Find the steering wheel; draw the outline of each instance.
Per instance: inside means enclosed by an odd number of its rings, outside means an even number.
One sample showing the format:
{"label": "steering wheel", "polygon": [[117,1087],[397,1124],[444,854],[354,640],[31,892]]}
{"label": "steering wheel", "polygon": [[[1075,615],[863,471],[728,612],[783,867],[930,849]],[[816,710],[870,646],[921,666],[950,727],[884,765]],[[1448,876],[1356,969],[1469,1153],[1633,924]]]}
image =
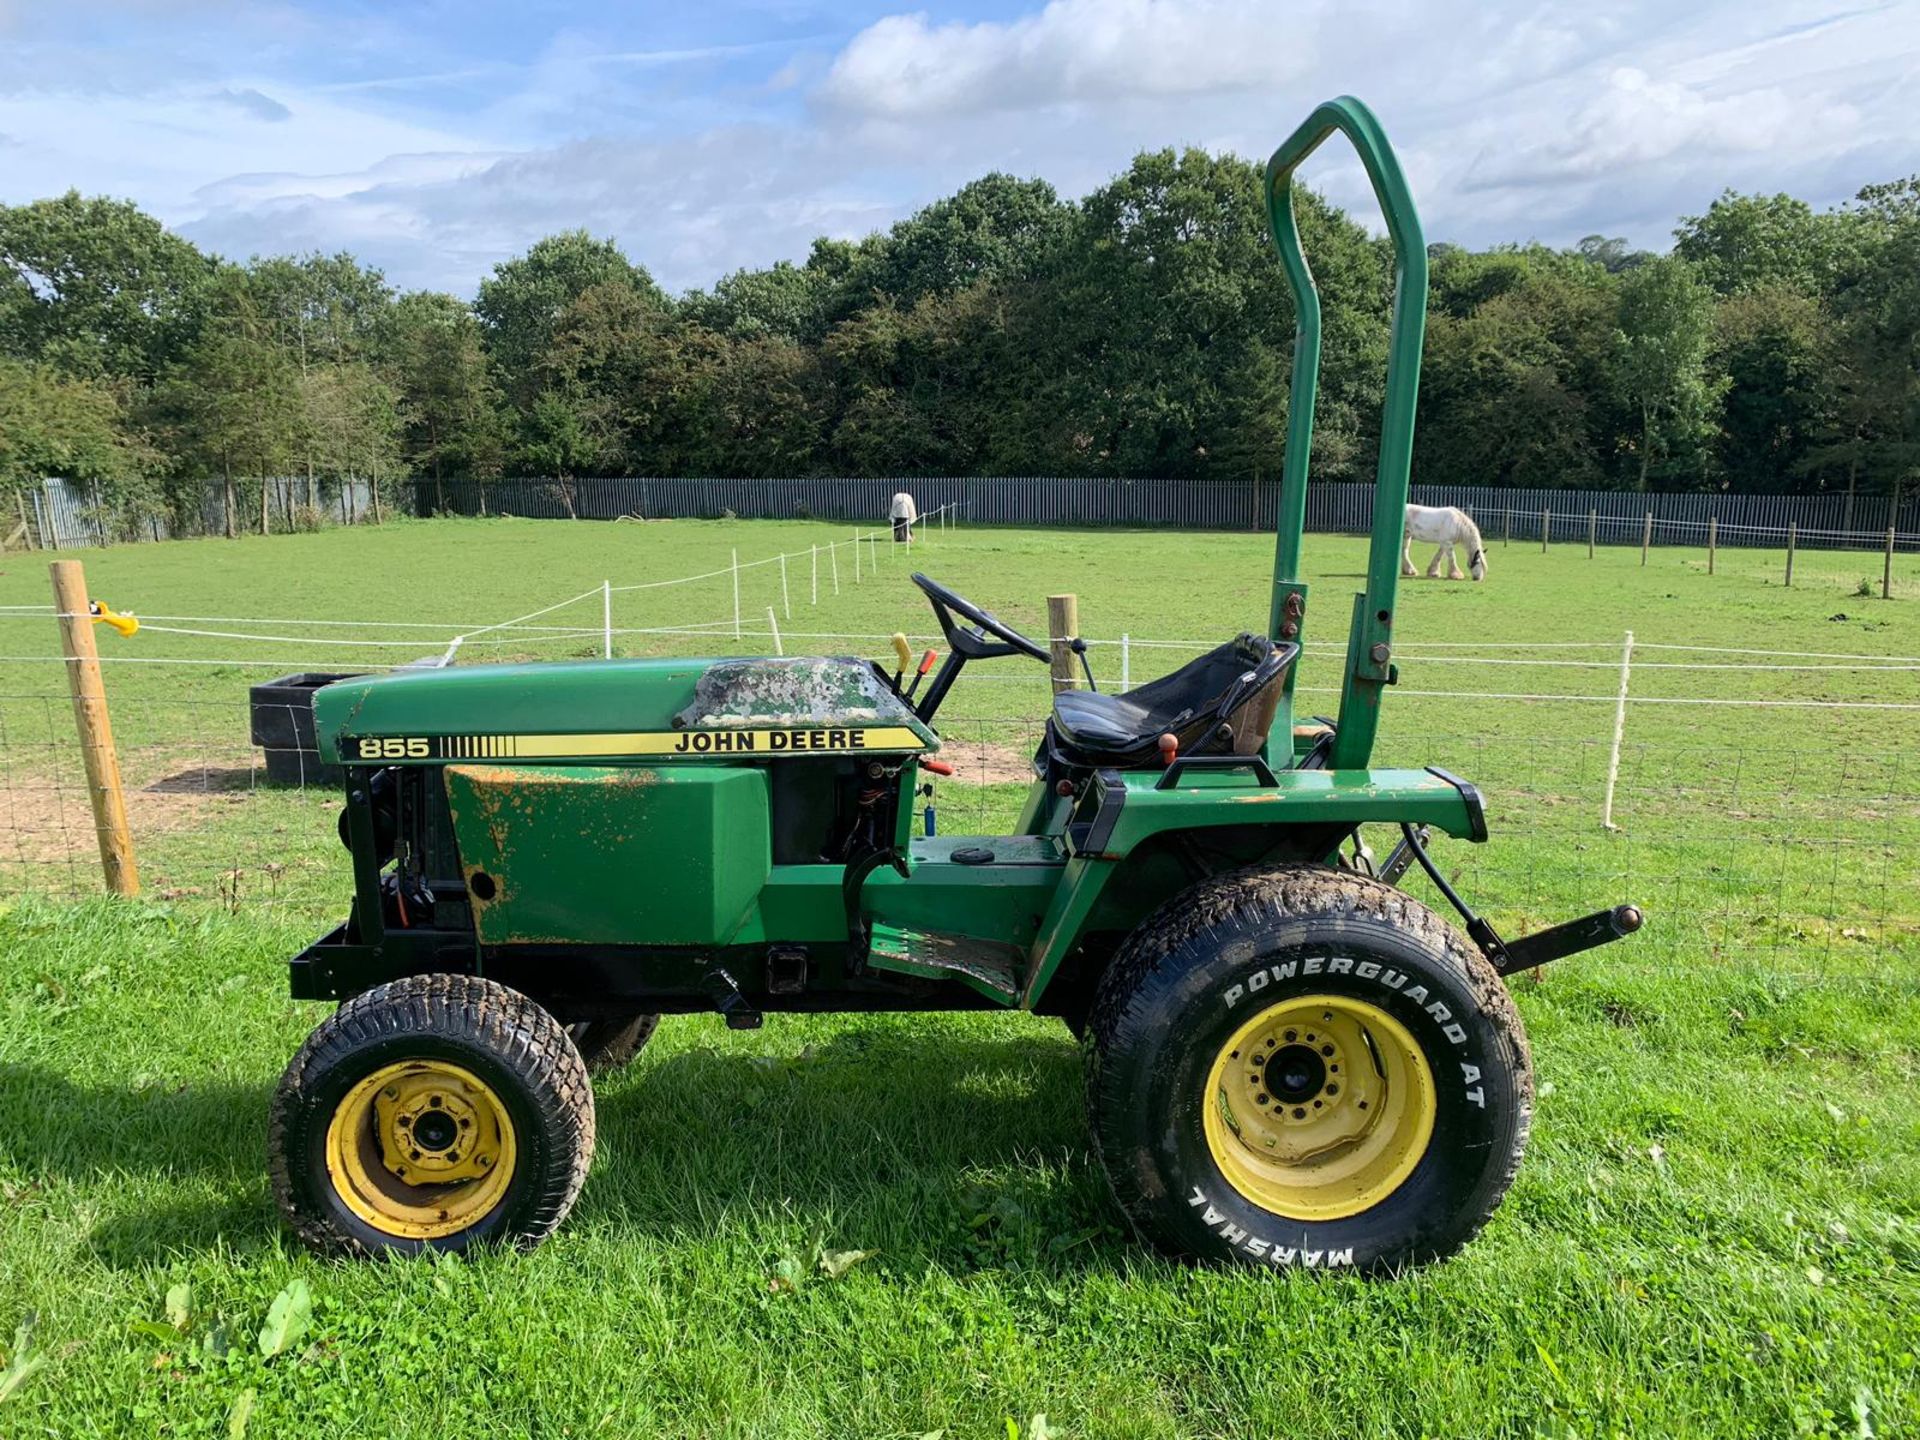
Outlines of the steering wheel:
{"label": "steering wheel", "polygon": [[[929,598],[950,648],[957,655],[966,659],[993,658],[1017,653],[1045,663],[1052,659],[1049,650],[1011,627],[994,615],[921,573],[916,573],[910,578]],[[956,624],[955,615],[971,623],[971,628]],[[1002,643],[995,644],[988,640],[989,634]]]}

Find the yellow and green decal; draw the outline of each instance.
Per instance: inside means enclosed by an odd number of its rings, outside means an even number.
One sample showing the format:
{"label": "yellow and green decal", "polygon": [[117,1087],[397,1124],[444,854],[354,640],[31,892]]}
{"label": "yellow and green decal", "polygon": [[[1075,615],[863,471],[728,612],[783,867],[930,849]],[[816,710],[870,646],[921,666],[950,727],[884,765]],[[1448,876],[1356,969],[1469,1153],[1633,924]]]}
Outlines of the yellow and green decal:
{"label": "yellow and green decal", "polygon": [[770,755],[918,751],[927,748],[921,737],[908,727],[807,727],[718,729],[570,734],[487,734],[344,737],[341,744],[344,759],[363,762],[505,759],[599,758],[633,756],[696,757],[743,754]]}

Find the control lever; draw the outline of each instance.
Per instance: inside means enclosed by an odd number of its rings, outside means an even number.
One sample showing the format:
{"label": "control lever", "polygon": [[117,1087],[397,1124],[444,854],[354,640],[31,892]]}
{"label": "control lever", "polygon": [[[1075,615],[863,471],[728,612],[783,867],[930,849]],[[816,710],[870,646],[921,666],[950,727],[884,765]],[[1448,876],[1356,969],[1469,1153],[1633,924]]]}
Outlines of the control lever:
{"label": "control lever", "polygon": [[910,702],[913,700],[924,678],[931,670],[937,658],[937,650],[930,648],[924,654],[910,684],[904,693],[904,698]]}

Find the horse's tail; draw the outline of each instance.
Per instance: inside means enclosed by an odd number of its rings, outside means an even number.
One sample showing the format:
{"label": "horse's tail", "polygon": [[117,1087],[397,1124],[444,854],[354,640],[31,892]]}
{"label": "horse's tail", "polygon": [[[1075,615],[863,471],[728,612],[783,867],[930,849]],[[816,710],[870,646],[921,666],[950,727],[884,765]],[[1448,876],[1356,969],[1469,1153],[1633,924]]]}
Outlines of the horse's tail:
{"label": "horse's tail", "polygon": [[1455,514],[1462,529],[1469,556],[1469,566],[1475,580],[1483,579],[1487,571],[1487,566],[1482,535],[1475,521],[1463,510],[1455,509]]}

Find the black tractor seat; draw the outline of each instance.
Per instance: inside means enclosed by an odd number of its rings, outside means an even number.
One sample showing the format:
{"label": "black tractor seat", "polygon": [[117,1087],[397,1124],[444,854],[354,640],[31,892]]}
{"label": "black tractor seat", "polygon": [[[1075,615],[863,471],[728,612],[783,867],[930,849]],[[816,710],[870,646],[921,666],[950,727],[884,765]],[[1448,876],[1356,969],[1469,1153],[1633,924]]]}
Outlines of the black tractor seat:
{"label": "black tractor seat", "polygon": [[1256,754],[1264,744],[1278,704],[1282,680],[1300,652],[1297,643],[1276,644],[1265,637],[1244,634],[1163,677],[1121,695],[1071,690],[1057,694],[1038,763],[1050,779],[1074,770],[1102,767],[1135,768],[1161,764],[1160,738],[1168,733],[1176,737],[1179,754]]}

